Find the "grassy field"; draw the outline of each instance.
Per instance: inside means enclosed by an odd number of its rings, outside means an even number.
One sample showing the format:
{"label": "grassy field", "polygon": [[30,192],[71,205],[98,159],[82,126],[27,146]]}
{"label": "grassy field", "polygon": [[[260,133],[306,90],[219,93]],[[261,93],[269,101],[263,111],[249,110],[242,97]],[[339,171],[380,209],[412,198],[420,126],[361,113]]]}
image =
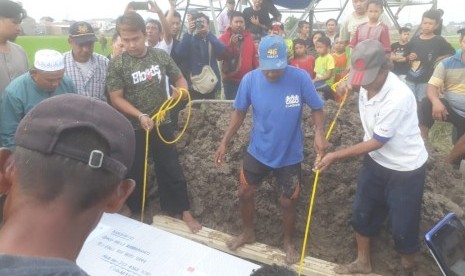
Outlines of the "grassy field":
{"label": "grassy field", "polygon": [[[34,54],[37,50],[44,49],[53,49],[58,51],[62,53],[69,51],[70,47],[68,43],[68,36],[21,36],[16,39],[16,43],[22,46],[25,50],[28,56],[29,62],[32,65],[34,61]],[[107,55],[111,52],[109,48],[105,53],[102,53],[100,42],[96,42],[94,46],[94,51],[101,54]],[[112,39],[108,38],[106,39],[109,41]],[[110,43],[106,44],[109,45]]]}

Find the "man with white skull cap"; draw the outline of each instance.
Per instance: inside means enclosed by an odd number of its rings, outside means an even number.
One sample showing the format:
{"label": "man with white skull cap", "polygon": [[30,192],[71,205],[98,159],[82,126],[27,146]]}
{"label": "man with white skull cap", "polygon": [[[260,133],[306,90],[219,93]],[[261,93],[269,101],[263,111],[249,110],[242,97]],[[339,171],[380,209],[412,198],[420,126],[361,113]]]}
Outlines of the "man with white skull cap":
{"label": "man with white skull cap", "polygon": [[63,55],[57,51],[44,49],[36,52],[34,61],[34,65],[31,69],[11,82],[4,91],[1,111],[0,128],[0,137],[4,146],[11,149],[15,147],[14,136],[17,127],[21,119],[37,104],[43,100],[54,96],[66,93],[76,93],[75,88],[71,80],[64,75],[65,68]]}

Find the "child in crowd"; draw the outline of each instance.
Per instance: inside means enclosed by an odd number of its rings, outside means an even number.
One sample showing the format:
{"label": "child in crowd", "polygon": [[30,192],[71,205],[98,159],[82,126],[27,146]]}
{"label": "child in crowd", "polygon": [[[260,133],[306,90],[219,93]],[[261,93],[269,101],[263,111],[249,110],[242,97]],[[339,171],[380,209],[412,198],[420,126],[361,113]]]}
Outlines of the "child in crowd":
{"label": "child in crowd", "polygon": [[334,59],[335,64],[334,73],[334,81],[335,83],[339,81],[345,74],[347,69],[347,58],[346,51],[345,42],[341,40],[338,34],[335,37],[334,43],[332,48],[333,52],[332,55]]}
{"label": "child in crowd", "polygon": [[389,54],[391,50],[390,40],[389,35],[389,27],[384,23],[380,22],[380,17],[383,12],[383,4],[382,0],[369,0],[368,3],[367,10],[368,22],[360,24],[357,28],[355,33],[350,42],[351,49],[353,49],[358,43],[368,39],[372,39],[380,41],[384,48],[387,54]]}
{"label": "child in crowd", "polygon": [[307,55],[306,48],[306,42],[302,39],[295,39],[293,42],[294,54],[294,58],[290,59],[290,60],[289,64],[298,68],[300,68],[306,71],[310,76],[313,80],[315,77],[314,68],[315,64],[315,60],[313,56]]}
{"label": "child in crowd", "polygon": [[420,27],[422,33],[418,36],[414,36],[407,45],[405,55],[410,63],[410,68],[407,73],[406,79],[406,83],[415,95],[417,102],[421,102],[425,95],[427,84],[433,73],[435,64],[442,59],[455,53],[455,49],[440,35],[434,35],[441,22],[441,12],[433,9],[425,12],[422,17],[422,21]]}
{"label": "child in crowd", "polygon": [[404,82],[407,73],[410,67],[410,64],[405,56],[406,46],[409,41],[410,33],[410,29],[406,27],[402,27],[399,31],[399,41],[391,44],[391,54],[390,58],[393,62],[394,66],[392,72],[399,76]]}
{"label": "child in crowd", "polygon": [[312,39],[310,36],[311,29],[310,28],[310,23],[306,21],[303,20],[298,22],[299,33],[299,37],[297,38],[304,40],[306,48],[309,49],[313,44]]}
{"label": "child in crowd", "polygon": [[324,100],[334,99],[334,94],[330,88],[334,81],[334,77],[333,73],[335,66],[334,58],[330,53],[331,41],[328,37],[324,36],[317,40],[316,45],[315,44],[318,55],[315,62],[315,75],[314,84],[317,90],[323,92]]}
{"label": "child in crowd", "polygon": [[325,35],[329,38],[330,38],[332,45],[334,44],[336,37],[339,34],[336,32],[337,26],[338,24],[336,19],[332,18],[331,18],[327,20],[325,25],[326,27],[325,31]]}
{"label": "child in crowd", "polygon": [[307,49],[307,53],[310,55],[311,55],[316,59],[318,56],[316,49],[316,43],[320,38],[325,36],[325,33],[321,31],[315,31],[312,35],[311,37],[312,41],[312,45]]}

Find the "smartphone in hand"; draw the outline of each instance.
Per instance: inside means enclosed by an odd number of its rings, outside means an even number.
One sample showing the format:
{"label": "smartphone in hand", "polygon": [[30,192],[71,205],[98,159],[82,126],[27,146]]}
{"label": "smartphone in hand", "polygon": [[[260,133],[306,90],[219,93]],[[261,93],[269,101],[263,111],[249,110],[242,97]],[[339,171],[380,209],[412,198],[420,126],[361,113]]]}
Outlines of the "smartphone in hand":
{"label": "smartphone in hand", "polygon": [[134,10],[147,10],[149,9],[149,5],[147,1],[144,2],[132,1],[130,5]]}

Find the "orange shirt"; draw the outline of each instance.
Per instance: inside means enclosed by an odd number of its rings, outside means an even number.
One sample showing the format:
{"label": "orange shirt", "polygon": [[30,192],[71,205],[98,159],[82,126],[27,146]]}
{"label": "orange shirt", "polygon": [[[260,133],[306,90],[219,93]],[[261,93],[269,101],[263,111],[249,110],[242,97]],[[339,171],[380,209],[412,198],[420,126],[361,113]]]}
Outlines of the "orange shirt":
{"label": "orange shirt", "polygon": [[343,72],[347,69],[347,57],[345,52],[341,54],[335,53],[332,54],[333,57],[335,62],[335,66],[334,71],[335,77],[334,82],[338,82],[343,76]]}

